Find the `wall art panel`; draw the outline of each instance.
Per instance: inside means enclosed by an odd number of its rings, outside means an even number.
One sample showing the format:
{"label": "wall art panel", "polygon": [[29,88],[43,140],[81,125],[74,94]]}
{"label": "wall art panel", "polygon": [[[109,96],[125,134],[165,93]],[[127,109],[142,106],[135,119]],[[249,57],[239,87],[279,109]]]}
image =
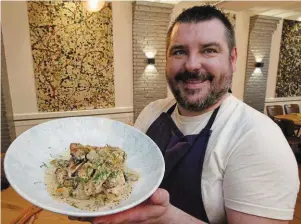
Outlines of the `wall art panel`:
{"label": "wall art panel", "polygon": [[112,11],[111,4],[108,4],[100,11],[93,13],[86,11],[81,1],[28,1],[28,11],[32,52],[37,98],[39,111],[44,112],[79,110],[103,108],[115,107],[113,64],[113,45],[112,22]]}
{"label": "wall art panel", "polygon": [[276,93],[276,97],[286,97],[301,96],[301,22],[292,20],[284,20],[283,25],[279,58],[278,68],[277,72]]}

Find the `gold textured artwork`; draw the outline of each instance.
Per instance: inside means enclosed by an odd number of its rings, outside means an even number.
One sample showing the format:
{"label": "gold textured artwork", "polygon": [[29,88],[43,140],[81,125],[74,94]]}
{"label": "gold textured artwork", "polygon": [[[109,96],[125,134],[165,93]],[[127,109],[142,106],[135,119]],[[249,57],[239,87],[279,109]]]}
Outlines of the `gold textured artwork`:
{"label": "gold textured artwork", "polygon": [[276,97],[290,97],[301,96],[301,22],[292,20],[283,20],[283,25],[281,41],[280,48],[278,68],[277,72],[276,93]]}
{"label": "gold textured artwork", "polygon": [[39,111],[46,112],[80,110],[115,107],[113,64],[112,10],[111,4],[107,4],[101,11],[93,13],[86,11],[81,1],[28,1],[28,11],[30,30],[30,35],[32,51],[37,98]]}

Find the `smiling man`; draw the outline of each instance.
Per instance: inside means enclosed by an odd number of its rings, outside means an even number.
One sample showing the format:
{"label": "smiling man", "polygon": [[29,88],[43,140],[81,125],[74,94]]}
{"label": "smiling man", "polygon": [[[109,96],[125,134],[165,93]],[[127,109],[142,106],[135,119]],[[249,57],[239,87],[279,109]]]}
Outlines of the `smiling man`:
{"label": "smiling man", "polygon": [[233,28],[224,14],[212,6],[200,6],[185,10],[177,18],[168,31],[166,53],[166,78],[175,99],[163,99],[153,102],[146,106],[137,119],[135,127],[141,130],[154,140],[163,153],[166,165],[166,172],[160,187],[148,201],[134,208],[112,216],[95,218],[93,223],[164,223],[181,224],[198,223],[261,224],[284,224],[293,218],[295,204],[299,187],[298,171],[297,164],[291,149],[281,131],[271,119],[240,101],[229,93],[233,73],[236,69],[237,50],[235,44],[235,37]]}

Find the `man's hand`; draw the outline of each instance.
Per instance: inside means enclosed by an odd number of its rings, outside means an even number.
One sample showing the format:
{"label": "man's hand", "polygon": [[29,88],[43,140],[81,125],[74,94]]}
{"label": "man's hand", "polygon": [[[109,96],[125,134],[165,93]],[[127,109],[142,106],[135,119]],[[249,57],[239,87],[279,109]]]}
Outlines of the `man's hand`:
{"label": "man's hand", "polygon": [[91,218],[85,218],[69,217],[71,220],[86,221],[92,222],[94,224],[111,224],[132,223],[139,223],[143,224],[154,223],[164,223],[164,220],[167,216],[168,212],[172,206],[170,205],[169,200],[169,194],[166,190],[162,189],[157,189],[153,195],[146,201],[139,205],[133,208],[120,213],[115,214],[101,217]]}
{"label": "man's hand", "polygon": [[[83,221],[90,222],[94,224],[167,224],[171,223],[176,224],[176,223],[181,224],[183,223],[188,224],[205,224],[205,223],[193,217],[179,209],[173,206],[169,202],[169,195],[167,191],[163,189],[158,189],[148,200],[137,206],[133,208],[120,213],[115,214],[107,216],[98,217],[94,218],[74,218],[70,217],[71,220]],[[227,215],[227,219],[229,224],[242,224],[240,223],[249,224],[254,224],[252,223],[261,224],[288,224],[288,221],[277,220],[256,216],[243,213],[226,208]]]}
{"label": "man's hand", "polygon": [[112,215],[93,218],[71,218],[69,219],[81,221],[86,221],[90,222],[94,224],[167,224],[171,223],[188,224],[205,224],[205,223],[193,217],[179,209],[173,206],[169,202],[169,194],[166,190],[158,188],[155,192],[148,200],[137,206],[133,208],[120,213],[114,214]]}
{"label": "man's hand", "polygon": [[148,200],[141,204],[133,208],[123,212],[107,216],[100,217],[96,217],[92,222],[94,224],[111,224],[132,223],[139,223],[143,224],[154,223],[163,223],[165,217],[166,217],[171,206],[169,202],[169,195],[167,191],[163,189],[158,189]]}

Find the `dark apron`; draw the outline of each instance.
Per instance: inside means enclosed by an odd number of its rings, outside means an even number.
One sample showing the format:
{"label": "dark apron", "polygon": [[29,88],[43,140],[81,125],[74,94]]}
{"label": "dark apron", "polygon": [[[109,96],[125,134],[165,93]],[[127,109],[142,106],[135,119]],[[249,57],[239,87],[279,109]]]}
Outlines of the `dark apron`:
{"label": "dark apron", "polygon": [[219,109],[220,108],[215,109],[210,118],[205,128],[201,130],[199,134],[195,135],[190,135],[184,136],[173,121],[171,115],[177,105],[175,104],[166,113],[164,112],[155,120],[149,128],[146,133],[158,146],[160,148],[165,160],[165,174],[160,187],[166,189],[170,195],[170,203],[176,207],[193,216],[205,222],[209,222],[203,203],[201,191],[201,177],[207,144],[211,134],[211,128]]}

